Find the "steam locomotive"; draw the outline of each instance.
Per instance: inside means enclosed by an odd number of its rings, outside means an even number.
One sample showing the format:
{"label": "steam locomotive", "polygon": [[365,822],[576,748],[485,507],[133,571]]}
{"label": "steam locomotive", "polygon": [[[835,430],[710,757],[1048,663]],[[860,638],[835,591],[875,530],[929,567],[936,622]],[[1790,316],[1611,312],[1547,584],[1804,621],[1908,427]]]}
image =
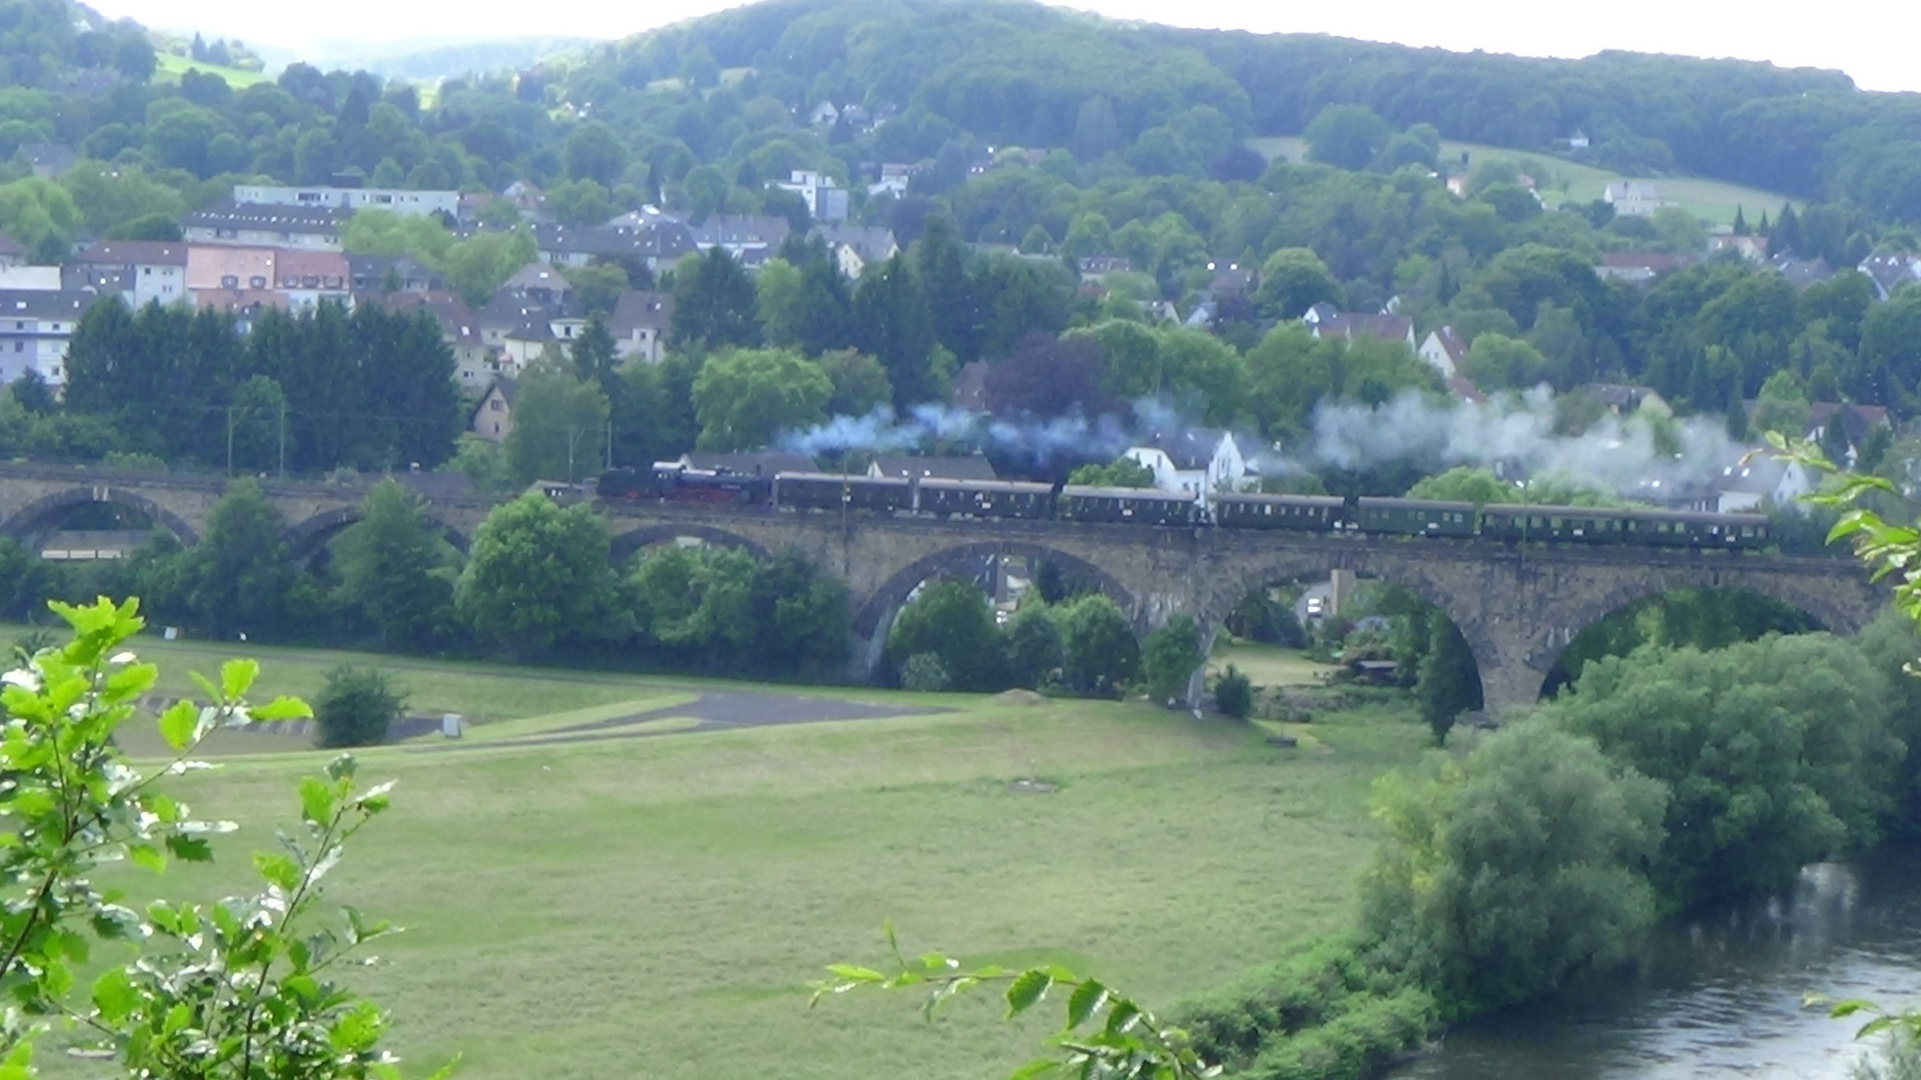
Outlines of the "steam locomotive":
{"label": "steam locomotive", "polygon": [[677,462],[662,462],[647,470],[616,468],[600,476],[595,497],[608,502],[698,503],[805,513],[923,516],[948,519],[1041,520],[1364,535],[1484,538],[1511,543],[1533,542],[1678,548],[1756,550],[1770,543],[1769,519],[1764,515],[1512,504],[1475,504],[1394,498],[1218,493],[1204,509],[1194,493],[994,480],[850,476],[809,472],[779,472],[769,475],[692,468]]}

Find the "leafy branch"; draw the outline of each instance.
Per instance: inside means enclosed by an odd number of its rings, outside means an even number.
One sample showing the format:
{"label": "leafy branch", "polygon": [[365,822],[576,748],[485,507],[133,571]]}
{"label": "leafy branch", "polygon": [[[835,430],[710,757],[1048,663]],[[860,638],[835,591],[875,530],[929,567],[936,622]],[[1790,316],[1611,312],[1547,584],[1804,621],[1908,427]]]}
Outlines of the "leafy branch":
{"label": "leafy branch", "polygon": [[1008,1080],[1029,1080],[1056,1072],[1074,1074],[1085,1080],[1203,1080],[1217,1076],[1221,1069],[1201,1061],[1184,1030],[1166,1024],[1132,998],[1096,980],[1054,965],[1015,969],[991,965],[967,969],[958,960],[935,951],[910,960],[902,953],[890,922],[883,929],[893,962],[892,973],[843,962],[827,966],[830,977],[811,983],[810,1008],[826,997],[864,990],[924,990],[923,1016],[931,1022],[941,1007],[953,998],[984,986],[1003,986],[1007,1021],[1029,1012],[1057,990],[1066,992],[1063,1024],[1050,1039],[1052,1052],[1017,1069]]}

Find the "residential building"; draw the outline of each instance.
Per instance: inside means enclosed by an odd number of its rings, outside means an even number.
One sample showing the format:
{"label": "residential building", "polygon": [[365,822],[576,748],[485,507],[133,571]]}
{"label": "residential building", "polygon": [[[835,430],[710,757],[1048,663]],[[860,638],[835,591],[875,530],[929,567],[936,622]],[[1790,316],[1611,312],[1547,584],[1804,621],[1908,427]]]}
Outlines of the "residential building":
{"label": "residential building", "polygon": [[1607,252],[1602,255],[1602,261],[1595,269],[1596,275],[1604,279],[1624,281],[1633,284],[1647,283],[1662,275],[1691,266],[1697,261],[1693,255],[1656,252]]}
{"label": "residential building", "polygon": [[18,152],[25,160],[35,177],[44,180],[52,180],[71,169],[79,161],[79,156],[70,145],[53,143],[22,143]]}
{"label": "residential building", "polygon": [[1124,455],[1153,471],[1156,489],[1172,492],[1197,494],[1203,506],[1210,506],[1213,492],[1245,490],[1258,486],[1258,477],[1250,471],[1232,433],[1210,429],[1194,428],[1177,433],[1156,435],[1146,443],[1129,448]]}
{"label": "residential building", "polygon": [[976,360],[962,365],[955,374],[950,401],[955,408],[972,413],[984,412],[986,408],[986,382],[992,366],[986,361]]}
{"label": "residential building", "polygon": [[786,218],[772,215],[713,215],[700,224],[688,226],[695,246],[703,252],[719,246],[739,261],[760,265],[775,254],[791,233],[791,225]]}
{"label": "residential building", "polygon": [[776,181],[773,186],[798,194],[806,204],[812,218],[818,222],[843,222],[848,216],[848,192],[830,176],[810,170],[793,170],[788,181]]}
{"label": "residential building", "polygon": [[340,250],[339,230],[351,215],[351,211],[333,207],[287,206],[222,202],[206,209],[189,213],[182,222],[184,238],[192,244],[212,244]]}
{"label": "residential building", "polygon": [[333,251],[289,250],[277,253],[274,263],[275,286],[285,297],[288,307],[294,310],[312,309],[325,299],[345,304],[351,300],[351,272],[347,256]]}
{"label": "residential building", "polygon": [[1635,385],[1600,383],[1591,383],[1584,386],[1583,391],[1601,404],[1603,408],[1615,415],[1627,415],[1647,407],[1655,415],[1672,416],[1672,409],[1653,388]]}
{"label": "residential building", "polygon": [[829,101],[824,99],[808,114],[808,124],[815,126],[830,126],[837,122],[840,116],[840,110]]}
{"label": "residential building", "polygon": [[551,224],[535,224],[533,231],[541,260],[560,266],[585,266],[598,259],[619,262],[636,261],[656,273],[671,266],[683,256],[696,250],[692,234],[685,224],[676,219],[662,215],[641,225],[574,227]]}
{"label": "residential building", "polygon": [[1468,345],[1464,338],[1450,326],[1444,326],[1428,334],[1416,352],[1419,357],[1440,372],[1444,379],[1451,378],[1458,374],[1468,352]]}
{"label": "residential building", "polygon": [[1403,343],[1412,351],[1419,350],[1411,316],[1358,313],[1337,313],[1330,316],[1323,313],[1309,325],[1311,334],[1317,338],[1343,338],[1351,341],[1358,337],[1371,337],[1386,341]]}
{"label": "residential building", "polygon": [[517,383],[512,377],[496,377],[477,403],[470,416],[469,429],[481,438],[494,442],[502,442],[512,432],[512,411],[517,392]]}
{"label": "residential building", "polygon": [[1750,234],[1738,234],[1729,232],[1710,235],[1708,239],[1710,252],[1715,253],[1728,250],[1736,251],[1744,258],[1752,262],[1761,263],[1767,261],[1768,245],[1768,238]]}
{"label": "residential building", "polygon": [[842,274],[856,280],[868,265],[891,259],[900,249],[892,230],[882,227],[821,224],[813,227],[809,235],[819,238],[828,248]]}
{"label": "residential building", "polygon": [[445,289],[444,281],[439,274],[405,256],[349,255],[347,259],[352,290],[359,292],[437,292]]}
{"label": "residential building", "polygon": [[966,480],[998,480],[998,474],[986,457],[980,454],[953,456],[883,455],[875,457],[870,463],[866,475],[873,478],[924,478]]}
{"label": "residential building", "polygon": [[1608,183],[1604,190],[1603,199],[1613,206],[1617,215],[1646,217],[1651,216],[1662,205],[1655,187],[1651,182],[1644,180],[1621,180]]}
{"label": "residential building", "polygon": [[1767,506],[1786,506],[1815,488],[1815,478],[1799,463],[1782,461],[1762,446],[1738,461],[1723,468],[1719,476],[1710,481],[1714,494],[1712,511],[1722,513],[1744,513],[1759,512]]}
{"label": "residential building", "polygon": [[650,363],[658,363],[663,359],[666,339],[670,329],[673,309],[672,294],[628,290],[621,294],[609,322],[609,330],[614,335],[616,355],[622,359],[638,358]]}
{"label": "residential building", "polygon": [[1486,394],[1474,383],[1464,375],[1455,375],[1444,378],[1444,387],[1450,395],[1463,403],[1476,404],[1484,403],[1487,399]]}
{"label": "residential building", "polygon": [[1130,258],[1123,256],[1084,256],[1078,260],[1078,270],[1083,279],[1098,279],[1110,273],[1121,272],[1131,272],[1134,268]]}
{"label": "residential building", "polygon": [[1784,275],[1797,292],[1815,283],[1828,280],[1834,276],[1834,272],[1821,256],[1811,260],[1799,259],[1788,251],[1772,256],[1768,264]]}
{"label": "residential building", "polygon": [[1908,252],[1884,252],[1871,255],[1860,263],[1859,270],[1868,275],[1874,284],[1877,297],[1884,301],[1890,299],[1897,290],[1921,280],[1921,255]]}
{"label": "residential building", "polygon": [[218,306],[219,297],[235,298],[242,292],[263,293],[277,288],[276,260],[283,253],[275,248],[217,245],[189,245],[185,270],[185,287],[198,306]]}
{"label": "residential building", "polygon": [[63,287],[63,272],[60,266],[0,266],[0,290],[57,291]]}
{"label": "residential building", "polygon": [[186,272],[188,260],[188,245],[182,242],[138,241],[102,241],[83,248],[76,259],[76,264],[89,270],[102,272],[100,283],[105,291],[104,273],[117,272],[124,296],[132,307],[139,308],[149,303],[170,304],[187,300]]}
{"label": "residential building", "polygon": [[459,211],[459,192],[451,190],[422,190],[383,188],[316,186],[300,187],[292,186],[238,184],[234,186],[233,203],[303,208],[334,208],[351,212],[363,209],[380,209],[404,216],[415,216],[440,213],[452,219]]}
{"label": "residential building", "polygon": [[584,312],[571,302],[547,302],[531,299],[504,288],[475,318],[483,345],[496,370],[509,377],[516,377],[529,365],[539,359],[551,344],[564,356],[587,323]]}
{"label": "residential building", "polygon": [[510,293],[522,299],[545,304],[562,304],[571,297],[572,287],[567,278],[551,265],[534,261],[523,267],[502,284],[499,293]]}
{"label": "residential building", "polygon": [[4,232],[0,232],[0,267],[27,265],[28,261],[27,253],[22,245],[12,237]]}
{"label": "residential building", "polygon": [[66,290],[0,290],[0,382],[11,383],[30,370],[35,371],[52,387],[64,385],[66,348],[77,323],[91,305],[99,299],[96,293]]}
{"label": "residential building", "polygon": [[456,294],[440,291],[407,292],[357,291],[352,299],[355,305],[370,305],[401,313],[425,313],[434,318],[440,327],[442,338],[453,354],[456,365],[455,378],[464,393],[475,395],[481,394],[497,374],[497,368],[491,358],[481,335],[478,319],[465,302]]}

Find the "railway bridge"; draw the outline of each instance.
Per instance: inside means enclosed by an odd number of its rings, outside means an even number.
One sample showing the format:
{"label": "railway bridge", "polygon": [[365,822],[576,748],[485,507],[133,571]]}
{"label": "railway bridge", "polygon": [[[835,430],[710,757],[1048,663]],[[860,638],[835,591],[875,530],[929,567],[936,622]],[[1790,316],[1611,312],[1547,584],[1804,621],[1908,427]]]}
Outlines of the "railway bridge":
{"label": "railway bridge", "polygon": [[[855,655],[870,671],[894,616],[920,582],[940,576],[975,573],[988,560],[1003,556],[1048,560],[1107,593],[1145,630],[1185,613],[1211,631],[1252,591],[1275,582],[1320,577],[1337,569],[1394,583],[1437,605],[1461,631],[1473,652],[1490,709],[1534,701],[1561,650],[1588,624],[1643,597],[1692,586],[1741,588],[1788,603],[1839,634],[1862,629],[1885,603],[1885,594],[1851,558],[1641,548],[1508,545],[1468,539],[1395,538],[1057,522],[945,520],[676,504],[633,504],[607,507],[616,559],[656,543],[689,537],[766,554],[791,547],[844,580],[854,603]],[[36,546],[80,506],[109,502],[138,512],[189,544],[197,543],[226,484],[225,478],[167,473],[113,473],[67,467],[0,465],[0,534]],[[285,536],[296,559],[308,560],[353,520],[370,481],[330,482],[261,480],[287,524]],[[428,512],[463,549],[494,503],[478,498],[428,498]]]}

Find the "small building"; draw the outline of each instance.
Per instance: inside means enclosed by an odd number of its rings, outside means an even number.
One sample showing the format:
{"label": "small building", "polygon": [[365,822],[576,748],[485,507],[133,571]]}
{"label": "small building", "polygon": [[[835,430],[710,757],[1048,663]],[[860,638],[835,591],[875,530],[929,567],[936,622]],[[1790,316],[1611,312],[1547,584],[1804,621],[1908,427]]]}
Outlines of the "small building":
{"label": "small building", "polygon": [[1710,252],[1735,251],[1748,261],[1762,263],[1767,261],[1768,245],[1768,238],[1751,234],[1740,234],[1729,232],[1712,234],[1708,239]]}
{"label": "small building", "polygon": [[1417,350],[1417,355],[1441,374],[1445,380],[1455,377],[1464,363],[1468,352],[1468,345],[1463,337],[1450,326],[1443,326],[1429,333]]}
{"label": "small building", "polygon": [[1213,492],[1246,490],[1258,486],[1258,478],[1250,470],[1234,436],[1230,432],[1201,428],[1192,428],[1178,433],[1157,434],[1145,443],[1131,447],[1123,454],[1154,472],[1156,489],[1171,492],[1196,494],[1204,506],[1209,506]]}
{"label": "small building", "polygon": [[695,247],[704,252],[718,246],[739,261],[760,265],[777,252],[790,235],[792,228],[787,218],[771,215],[712,215],[700,224],[688,226]]}
{"label": "small building", "polygon": [[775,181],[772,186],[800,195],[814,221],[833,223],[845,221],[849,213],[848,194],[846,188],[841,188],[831,176],[810,170],[793,170],[788,181]]}
{"label": "small building", "polygon": [[1662,205],[1654,184],[1645,180],[1622,180],[1607,183],[1602,198],[1613,207],[1616,214],[1621,216],[1642,217],[1652,216]]}
{"label": "small building", "polygon": [[816,225],[809,234],[820,239],[828,248],[842,274],[856,280],[867,266],[892,258],[900,249],[893,232],[885,227],[836,225]]}
{"label": "small building", "polygon": [[1790,251],[1773,255],[1768,264],[1785,276],[1798,293],[1813,284],[1831,279],[1835,273],[1822,257],[1809,260],[1797,258]]}
{"label": "small building", "polygon": [[497,443],[502,441],[512,432],[512,412],[518,386],[513,378],[502,376],[495,378],[477,403],[470,416],[469,429],[480,438]]}
{"label": "small building", "polygon": [[188,245],[182,242],[136,241],[99,241],[81,250],[75,261],[79,267],[117,274],[116,280],[131,307],[139,308],[149,303],[170,304],[188,299],[187,286]]}
{"label": "small building", "polygon": [[1767,506],[1787,506],[1802,495],[1814,490],[1815,478],[1799,463],[1782,461],[1763,447],[1742,460],[1726,466],[1710,483],[1714,493],[1713,513],[1758,513]]}
{"label": "small building", "polygon": [[182,222],[184,238],[194,245],[268,246],[280,248],[340,249],[339,232],[353,211],[330,206],[292,206],[264,204],[223,202],[209,208],[189,213]]}
{"label": "small building", "polygon": [[278,253],[274,262],[275,288],[285,296],[289,308],[296,311],[311,309],[324,300],[347,304],[351,299],[351,273],[347,256],[336,251],[290,250]]}
{"label": "small building", "polygon": [[12,383],[30,370],[36,372],[48,385],[56,388],[64,385],[67,346],[78,322],[90,306],[100,298],[96,293],[64,290],[0,290],[0,382]]}
{"label": "small building", "polygon": [[444,280],[435,272],[407,256],[354,255],[348,254],[347,259],[352,288],[356,293],[375,292],[405,292],[416,293],[437,292],[445,290]]}
{"label": "small building", "polygon": [[1672,416],[1672,409],[1652,387],[1625,384],[1591,383],[1583,386],[1583,392],[1601,404],[1604,409],[1617,416],[1624,416],[1645,408],[1651,409],[1651,415]]}
{"label": "small building", "polygon": [[[1311,333],[1316,339],[1342,338],[1348,340],[1370,337],[1403,344],[1411,351],[1419,350],[1412,317],[1403,315],[1356,313],[1336,313],[1332,315],[1321,313],[1316,320],[1309,323]],[[1311,308],[1309,314],[1317,314]]]}
{"label": "small building", "polygon": [[1899,290],[1921,280],[1921,255],[1908,252],[1884,252],[1871,255],[1860,263],[1858,269],[1869,277],[1873,283],[1878,298],[1884,301],[1889,299]]}
{"label": "small building", "polygon": [[997,480],[999,475],[985,456],[976,454],[959,456],[877,455],[869,465],[867,475],[874,478],[922,478],[964,480]]}
{"label": "small building", "polygon": [[459,192],[452,190],[424,190],[370,187],[312,186],[307,187],[253,184],[236,184],[233,190],[233,203],[298,208],[327,208],[353,212],[364,209],[378,209],[404,216],[421,216],[439,213],[451,219],[459,213]]}
{"label": "small building", "polygon": [[1602,255],[1600,264],[1596,266],[1595,274],[1605,280],[1618,280],[1634,284],[1644,284],[1664,275],[1693,265],[1697,260],[1691,255],[1660,252],[1607,252]]}
{"label": "small building", "polygon": [[620,295],[609,323],[609,329],[614,338],[616,355],[622,359],[638,358],[649,363],[658,363],[663,359],[666,339],[671,326],[673,303],[672,294],[627,290]]}

